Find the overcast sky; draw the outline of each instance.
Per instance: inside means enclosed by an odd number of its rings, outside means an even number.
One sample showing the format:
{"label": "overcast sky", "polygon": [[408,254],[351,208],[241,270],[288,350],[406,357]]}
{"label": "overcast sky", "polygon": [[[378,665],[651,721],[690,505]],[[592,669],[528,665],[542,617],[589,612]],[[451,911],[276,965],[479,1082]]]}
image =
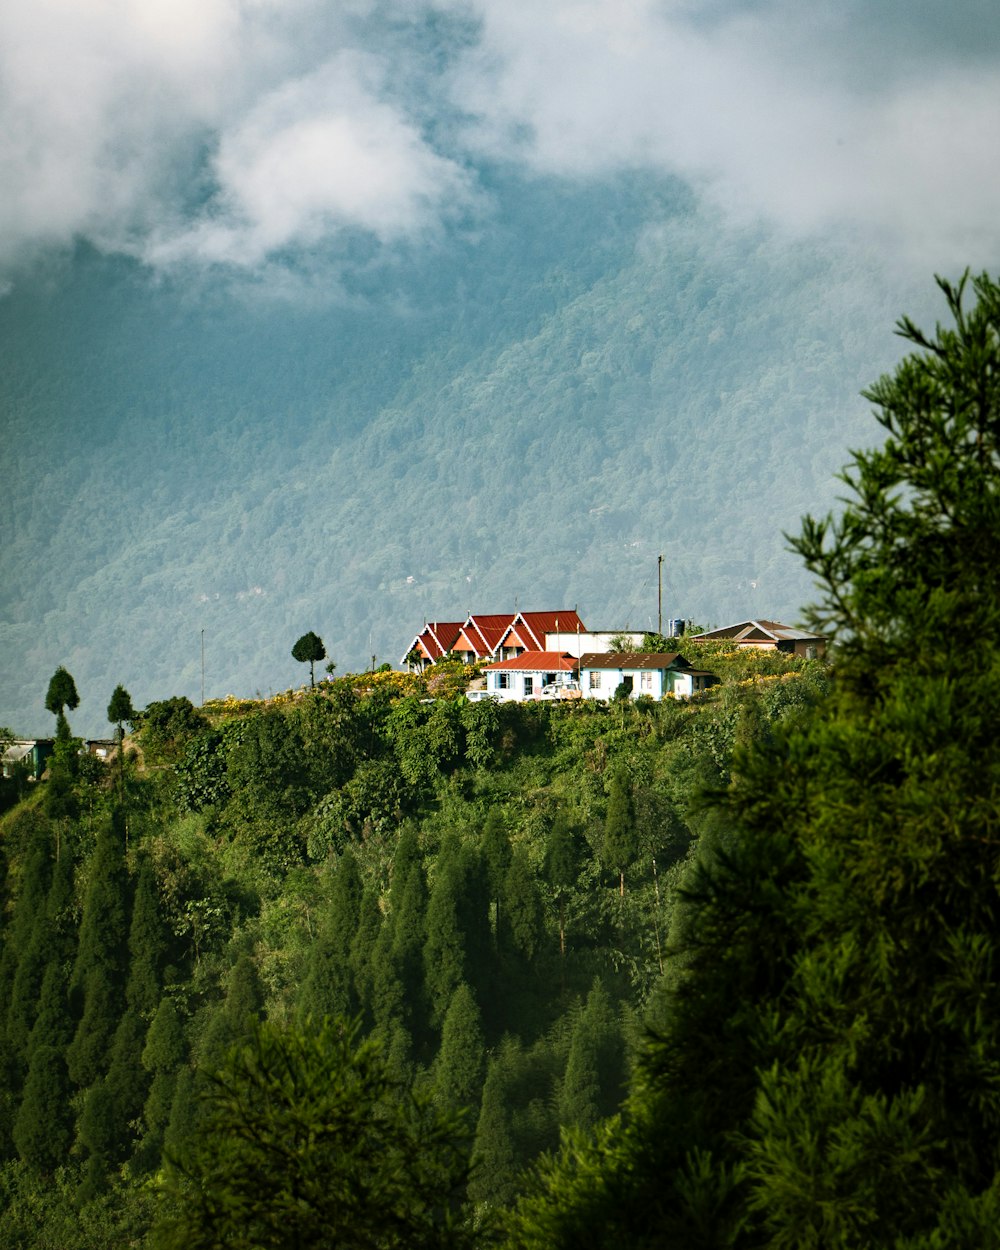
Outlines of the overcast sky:
{"label": "overcast sky", "polygon": [[6,0],[0,8],[0,269],[11,275],[26,261],[83,237],[106,251],[130,254],[155,267],[197,266],[249,271],[321,248],[346,230],[363,232],[383,248],[440,238],[490,211],[479,173],[486,162],[577,180],[612,178],[622,171],[647,170],[682,177],[710,207],[742,222],[759,218],[798,235],[855,230],[921,269],[995,268],[1000,251],[1000,23],[995,0],[840,0],[745,0],[438,0]]}

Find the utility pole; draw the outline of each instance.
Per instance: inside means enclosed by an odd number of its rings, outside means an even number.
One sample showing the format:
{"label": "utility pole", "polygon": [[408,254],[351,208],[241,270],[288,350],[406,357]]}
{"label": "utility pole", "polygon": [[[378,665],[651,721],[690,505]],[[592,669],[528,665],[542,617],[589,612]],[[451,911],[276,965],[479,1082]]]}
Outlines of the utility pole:
{"label": "utility pole", "polygon": [[663,554],[658,555],[658,632],[662,637],[662,572]]}
{"label": "utility pole", "polygon": [[201,631],[201,706],[204,707],[205,701],[205,664],[204,641],[204,628]]}

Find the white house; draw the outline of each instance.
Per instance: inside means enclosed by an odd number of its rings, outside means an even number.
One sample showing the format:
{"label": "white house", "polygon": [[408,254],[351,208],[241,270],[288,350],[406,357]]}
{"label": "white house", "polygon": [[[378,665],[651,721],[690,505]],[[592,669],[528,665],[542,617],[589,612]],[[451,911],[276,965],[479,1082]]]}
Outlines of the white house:
{"label": "white house", "polygon": [[577,658],[586,653],[606,653],[612,651],[612,643],[624,640],[637,651],[640,647],[644,635],[642,631],[637,632],[617,630],[595,631],[589,632],[583,631],[571,632],[565,629],[557,631],[546,632],[544,636],[544,650],[570,654]]}
{"label": "white house", "polygon": [[537,697],[545,686],[566,686],[575,679],[578,669],[578,662],[570,656],[550,651],[526,651],[519,655],[485,666],[483,670],[486,676],[486,694],[502,700],[520,701]]}
{"label": "white house", "polygon": [[680,653],[584,653],[580,660],[580,685],[584,698],[610,699],[623,683],[633,699],[645,696],[658,700],[667,697],[689,697],[717,681],[712,673],[694,669]]}

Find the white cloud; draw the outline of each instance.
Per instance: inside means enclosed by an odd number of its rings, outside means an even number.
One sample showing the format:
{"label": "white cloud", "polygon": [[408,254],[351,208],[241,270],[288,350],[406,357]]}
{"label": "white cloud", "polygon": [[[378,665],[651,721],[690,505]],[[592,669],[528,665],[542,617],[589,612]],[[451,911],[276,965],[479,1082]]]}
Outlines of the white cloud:
{"label": "white cloud", "polygon": [[383,242],[429,228],[444,207],[462,199],[466,180],[457,164],[432,150],[413,121],[386,99],[376,57],[350,51],[354,27],[372,7],[363,0],[332,5],[321,0],[8,0],[0,12],[0,264],[7,267],[46,245],[65,246],[81,235],[110,250],[124,250],[156,263],[192,259],[245,265],[263,263],[273,250],[308,246],[346,226],[368,230]]}
{"label": "white cloud", "polygon": [[255,266],[276,252],[292,246],[311,246],[341,228],[363,228],[385,243],[431,228],[449,206],[468,199],[467,178],[457,165],[432,151],[400,110],[380,101],[378,65],[357,54],[344,52],[315,72],[280,87],[257,102],[237,125],[222,132],[212,168],[217,191],[205,215],[190,229],[155,241],[148,253],[155,262],[189,259]]}
{"label": "white cloud", "polygon": [[824,6],[781,2],[716,10],[710,22],[701,7],[647,0],[550,0],[506,0],[502,6],[476,0],[483,34],[452,79],[453,96],[472,117],[468,139],[481,152],[529,164],[540,171],[575,177],[607,176],[626,169],[657,169],[686,179],[737,217],[764,216],[800,233],[844,225],[869,229],[927,261],[987,263],[1000,259],[1000,54],[982,45],[974,59],[964,50],[924,46],[905,23],[921,16],[902,14],[898,32],[871,5]]}
{"label": "white cloud", "polygon": [[[920,257],[921,266],[992,265],[1000,258],[1000,50],[989,43],[988,0],[955,0],[945,20],[933,0],[846,0],[838,7],[805,0],[571,0],[308,0],[9,0],[0,7],[0,273],[36,250],[82,237],[162,266],[182,262],[272,269],[288,255],[323,244],[343,230],[363,230],[383,244],[425,235],[473,200],[470,158],[503,158],[546,174],[586,179],[646,168],[681,177],[736,219],[767,218],[801,234],[848,226]],[[426,7],[467,24],[446,57],[427,44]],[[469,119],[463,129],[453,125],[456,108]]]}

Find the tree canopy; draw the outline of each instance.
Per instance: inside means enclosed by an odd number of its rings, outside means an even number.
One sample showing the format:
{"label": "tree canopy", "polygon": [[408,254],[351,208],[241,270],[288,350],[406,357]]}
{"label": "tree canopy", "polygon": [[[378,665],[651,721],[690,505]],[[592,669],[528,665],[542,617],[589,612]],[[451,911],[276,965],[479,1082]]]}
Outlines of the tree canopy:
{"label": "tree canopy", "polygon": [[905,318],[897,329],[916,350],[866,393],[887,436],[881,449],[856,453],[843,478],[851,493],[838,519],[806,519],[794,545],[819,580],[822,594],[810,622],[838,640],[834,698],[735,751],[729,789],[716,795],[716,822],[684,881],[665,984],[621,1128],[573,1145],[543,1169],[514,1224],[518,1246],[712,1246],[798,1248],[871,1245],[905,1247],[995,1245],[1000,1218],[1000,898],[996,806],[1000,783],[993,712],[1000,690],[1000,288],[986,276],[941,286],[952,321],[929,336]]}
{"label": "tree canopy", "polygon": [[295,643],[291,652],[294,659],[299,662],[308,662],[310,666],[310,676],[311,686],[315,687],[314,672],[315,663],[324,660],[327,654],[322,639],[314,632],[310,631],[299,638]]}

